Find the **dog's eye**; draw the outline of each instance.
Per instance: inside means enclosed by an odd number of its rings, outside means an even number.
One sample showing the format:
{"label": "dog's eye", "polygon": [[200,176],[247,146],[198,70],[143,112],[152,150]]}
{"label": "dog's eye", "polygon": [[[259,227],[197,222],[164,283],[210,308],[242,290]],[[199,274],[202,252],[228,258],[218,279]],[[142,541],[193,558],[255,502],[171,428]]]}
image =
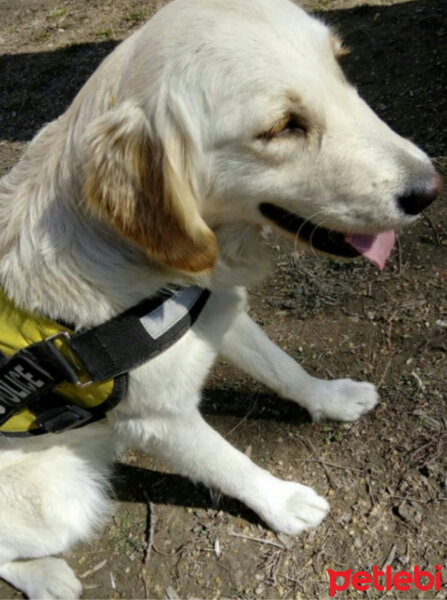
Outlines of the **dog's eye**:
{"label": "dog's eye", "polygon": [[289,115],[278,121],[265,133],[261,136],[267,139],[271,139],[285,137],[292,135],[298,135],[303,136],[308,133],[308,126],[303,119],[295,115]]}

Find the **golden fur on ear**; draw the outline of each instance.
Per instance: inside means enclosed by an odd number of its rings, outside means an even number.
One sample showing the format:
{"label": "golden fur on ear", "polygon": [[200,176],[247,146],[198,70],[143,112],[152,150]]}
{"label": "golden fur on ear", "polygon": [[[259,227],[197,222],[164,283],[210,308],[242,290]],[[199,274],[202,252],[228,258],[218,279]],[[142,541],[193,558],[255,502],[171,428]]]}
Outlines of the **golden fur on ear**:
{"label": "golden fur on ear", "polygon": [[167,139],[161,148],[156,148],[150,137],[149,125],[142,110],[133,104],[125,103],[100,117],[91,127],[86,138],[88,156],[84,191],[89,206],[112,223],[120,233],[143,248],[152,259],[174,269],[195,273],[213,268],[217,257],[217,240],[200,215],[195,197],[186,170],[185,147],[176,131],[170,135],[180,139]]}

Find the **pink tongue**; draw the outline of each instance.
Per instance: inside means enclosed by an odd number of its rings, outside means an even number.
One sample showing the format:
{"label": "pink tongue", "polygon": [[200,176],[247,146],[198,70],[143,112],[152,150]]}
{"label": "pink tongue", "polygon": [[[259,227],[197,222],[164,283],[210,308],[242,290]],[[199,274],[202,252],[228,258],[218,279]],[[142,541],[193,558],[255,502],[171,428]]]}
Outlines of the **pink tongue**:
{"label": "pink tongue", "polygon": [[345,236],[347,240],[357,251],[376,265],[378,269],[383,270],[386,262],[390,255],[395,243],[395,232],[393,230],[375,235],[357,234],[349,235]]}

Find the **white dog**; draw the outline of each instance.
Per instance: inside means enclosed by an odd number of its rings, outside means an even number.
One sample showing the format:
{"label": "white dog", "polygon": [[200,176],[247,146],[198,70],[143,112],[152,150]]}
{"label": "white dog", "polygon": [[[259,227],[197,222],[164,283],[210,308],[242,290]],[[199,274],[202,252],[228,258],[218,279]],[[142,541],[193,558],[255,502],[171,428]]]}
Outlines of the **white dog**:
{"label": "white dog", "polygon": [[393,230],[406,225],[440,192],[440,178],[424,153],[391,131],[359,97],[337,63],[343,45],[330,29],[287,0],[175,0],[121,45],[101,64],[63,116],[41,129],[14,169],[0,181],[0,283],[6,297],[19,309],[85,330],[97,326],[170,285],[199,286],[213,292],[194,326],[168,350],[130,372],[127,397],[109,414],[110,420],[60,434],[0,438],[0,576],[32,598],[75,598],[82,587],[65,561],[50,557],[89,537],[108,511],[107,482],[115,438],[159,456],[181,473],[247,503],[272,529],[294,535],[319,524],[328,511],[328,503],[307,486],[277,479],[238,451],[207,425],[198,411],[201,387],[218,353],[279,394],[304,406],[315,419],[356,420],[379,401],[373,384],[348,380],[323,381],[312,377],[268,339],[246,313],[244,287],[259,278],[264,268],[262,230],[267,224],[326,254],[352,257],[363,254],[382,267],[393,245]]}

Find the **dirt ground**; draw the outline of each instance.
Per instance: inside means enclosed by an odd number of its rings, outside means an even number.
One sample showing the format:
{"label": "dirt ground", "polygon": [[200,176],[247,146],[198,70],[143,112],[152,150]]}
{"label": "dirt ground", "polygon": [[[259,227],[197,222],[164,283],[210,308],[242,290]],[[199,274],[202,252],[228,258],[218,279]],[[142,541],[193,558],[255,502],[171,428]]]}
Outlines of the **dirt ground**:
{"label": "dirt ground", "polygon": [[[79,545],[66,558],[84,583],[84,598],[329,598],[328,568],[371,571],[373,565],[409,570],[415,565],[433,570],[435,564],[444,565],[442,591],[418,592],[422,598],[447,598],[447,214],[445,193],[412,230],[400,235],[399,244],[383,274],[364,262],[338,263],[298,251],[278,238],[272,242],[273,272],[263,286],[250,292],[251,313],[276,342],[313,373],[323,377],[348,376],[373,381],[380,387],[381,403],[376,410],[355,424],[311,423],[305,410],[278,399],[269,391],[222,362],[214,371],[206,388],[202,411],[211,424],[236,446],[278,476],[311,485],[331,502],[331,513],[319,528],[296,539],[274,535],[247,509],[236,501],[219,497],[137,454],[129,453],[120,458],[115,477],[116,513],[106,529],[91,544]],[[0,0],[0,174],[8,169],[40,126],[60,114],[102,58],[164,2],[157,0]],[[447,175],[447,0],[373,0],[362,6],[357,0],[306,0],[305,5],[339,28],[353,52],[345,60],[348,74],[377,112],[399,132],[419,142]],[[362,592],[365,598],[415,598],[415,592],[369,592]],[[19,593],[0,581],[0,599],[22,597]],[[349,598],[359,594],[351,589],[336,597]]]}

